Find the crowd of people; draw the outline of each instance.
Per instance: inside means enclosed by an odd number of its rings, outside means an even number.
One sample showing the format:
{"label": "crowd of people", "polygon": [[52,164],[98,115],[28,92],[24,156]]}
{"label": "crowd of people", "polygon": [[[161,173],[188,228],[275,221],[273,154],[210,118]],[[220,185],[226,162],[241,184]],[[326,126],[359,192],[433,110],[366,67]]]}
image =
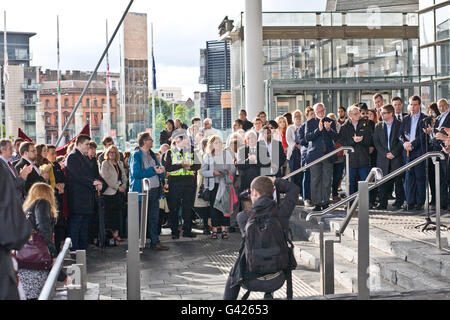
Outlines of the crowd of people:
{"label": "crowd of people", "polygon": [[[68,148],[65,156],[56,156],[56,147],[17,139],[0,141],[1,192],[10,197],[8,207],[26,216],[29,225],[19,230],[13,240],[5,240],[6,234],[0,233],[1,263],[11,268],[12,264],[6,261],[6,252],[20,249],[33,230],[41,234],[54,260],[67,236],[72,239],[72,250],[85,250],[92,246],[118,245],[126,236],[127,192],[143,192],[143,179],[149,179],[148,216],[147,235],[153,250],[169,250],[159,239],[162,228],[170,228],[173,241],[183,237],[192,238],[198,236],[193,230],[193,221],[198,217],[202,222],[203,234],[215,239],[226,239],[238,226],[236,218],[238,212],[251,206],[247,198],[252,181],[259,176],[279,178],[343,146],[353,146],[356,152],[350,154],[350,172],[345,172],[344,154],[340,153],[290,178],[300,189],[299,203],[314,211],[324,210],[333,202],[347,196],[340,186],[345,176],[349,181],[351,194],[358,191],[358,181],[365,180],[372,167],[379,167],[386,175],[429,151],[439,151],[445,154],[445,160],[440,160],[440,197],[442,210],[449,210],[449,185],[450,121],[448,100],[443,99],[429,105],[426,114],[421,111],[422,103],[420,96],[410,96],[407,109],[401,98],[395,96],[389,104],[383,104],[383,97],[377,93],[373,98],[375,108],[370,108],[364,103],[357,103],[347,108],[339,107],[337,116],[328,112],[324,103],[318,103],[304,111],[297,110],[278,116],[271,121],[263,110],[250,122],[244,109],[240,111],[239,118],[233,122],[233,132],[227,137],[212,126],[212,119],[193,118],[189,127],[179,119],[167,120],[159,138],[160,148],[157,153],[152,150],[154,141],[148,132],[138,134],[138,147],[132,152],[120,152],[111,137],[103,138],[103,152],[97,152],[98,146],[86,135],[79,135]],[[395,199],[393,206],[398,209],[423,210],[427,186],[431,189],[431,206],[435,206],[434,165],[423,162],[370,193],[370,205],[372,209],[387,210],[389,199]],[[32,272],[18,269],[17,275],[27,298],[35,299],[49,272]],[[61,281],[68,278],[61,274]]]}

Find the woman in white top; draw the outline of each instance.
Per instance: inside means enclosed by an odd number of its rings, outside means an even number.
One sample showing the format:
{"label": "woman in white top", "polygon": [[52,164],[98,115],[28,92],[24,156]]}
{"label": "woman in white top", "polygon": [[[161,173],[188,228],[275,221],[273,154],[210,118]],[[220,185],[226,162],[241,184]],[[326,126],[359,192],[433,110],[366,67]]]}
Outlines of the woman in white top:
{"label": "woman in white top", "polygon": [[201,169],[201,173],[204,177],[204,183],[205,189],[211,190],[210,197],[210,213],[213,232],[211,238],[213,239],[217,239],[217,231],[220,227],[222,231],[222,239],[228,239],[227,226],[230,226],[230,218],[223,215],[225,214],[213,207],[214,205],[220,181],[225,178],[223,173],[226,169],[234,175],[236,171],[232,154],[228,151],[223,149],[223,143],[221,137],[214,135],[209,138],[203,158]]}
{"label": "woman in white top", "polygon": [[[288,127],[286,134],[286,138],[288,145],[287,155],[287,159],[289,163],[290,172],[293,172],[301,167],[301,156],[300,145],[296,143],[296,134],[300,128],[302,124],[302,113],[299,109],[293,112],[293,117],[294,123]],[[301,182],[303,178],[303,172],[294,176],[291,180],[301,188]]]}
{"label": "woman in white top", "polygon": [[127,185],[127,178],[123,164],[120,160],[119,151],[115,145],[111,145],[105,152],[105,159],[102,163],[100,173],[101,177],[106,181],[108,187],[103,194],[105,209],[105,228],[112,231],[114,240],[118,242],[124,241],[120,238],[119,234],[122,205]]}

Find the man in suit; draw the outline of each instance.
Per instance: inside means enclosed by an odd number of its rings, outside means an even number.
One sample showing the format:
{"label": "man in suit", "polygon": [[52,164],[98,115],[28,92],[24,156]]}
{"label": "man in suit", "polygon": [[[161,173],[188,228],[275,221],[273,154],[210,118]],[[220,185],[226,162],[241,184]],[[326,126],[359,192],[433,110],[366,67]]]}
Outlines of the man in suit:
{"label": "man in suit", "polygon": [[32,165],[27,165],[22,168],[19,174],[10,161],[13,151],[12,141],[5,139],[2,140],[0,140],[0,159],[8,166],[9,172],[15,184],[18,196],[21,202],[23,201],[23,187],[28,175],[33,169]]}
{"label": "man in suit", "polygon": [[[441,114],[437,118],[433,128],[434,134],[430,144],[433,151],[438,151],[442,152],[445,146],[445,142],[448,138],[448,135],[444,129],[445,128],[450,128],[450,107],[448,101],[445,99],[440,99],[438,102],[438,108]],[[447,170],[447,165],[449,158],[448,154],[444,152],[445,156],[445,160],[440,160],[440,194],[441,192],[440,200],[442,209],[447,209],[449,204],[449,196]]]}
{"label": "man in suit", "polygon": [[40,171],[38,167],[34,163],[37,157],[37,151],[34,143],[30,142],[23,142],[20,147],[20,153],[22,157],[20,161],[16,164],[15,168],[18,173],[26,166],[31,165],[33,169],[28,175],[25,181],[23,188],[23,193],[25,199],[28,193],[28,192],[34,183],[41,182],[45,182],[44,178],[40,175]]}
{"label": "man in suit", "polygon": [[90,145],[90,137],[83,134],[78,136],[75,143],[75,147],[66,159],[65,164],[67,179],[67,194],[70,225],[69,233],[72,240],[72,250],[86,250],[88,246],[88,228],[91,217],[95,212],[95,195],[102,190],[102,182],[96,179],[97,175],[93,165],[87,157]]}
{"label": "man in suit", "polygon": [[[306,165],[306,159],[309,142],[305,140],[307,139],[305,134],[307,121],[315,117],[314,109],[308,106],[305,110],[305,114],[306,120],[299,129],[296,135],[296,141],[301,147],[301,167]],[[310,189],[310,169],[307,169],[304,173],[303,177],[302,186],[302,198],[306,207],[312,207]]]}
{"label": "man in suit", "polygon": [[[267,150],[269,155],[269,159],[261,157],[262,168],[261,169],[261,175],[269,176],[282,177],[282,167],[286,162],[287,160],[282,143],[279,141],[272,138],[272,130],[268,124],[261,129],[260,139],[266,142]],[[270,162],[270,168],[265,166]],[[264,155],[262,152],[260,156]]]}
{"label": "man in suit", "polygon": [[347,111],[349,119],[344,124],[341,128],[339,134],[339,141],[342,146],[353,146],[356,152],[350,154],[350,168],[349,172],[350,186],[350,195],[358,191],[358,181],[364,181],[367,177],[370,170],[369,166],[370,164],[370,159],[369,148],[372,144],[372,136],[373,132],[367,120],[361,118],[360,112],[358,107],[353,105],[354,106],[349,107]]}
{"label": "man in suit", "polygon": [[17,284],[17,276],[15,272],[10,254],[11,250],[20,250],[29,238],[32,230],[31,226],[28,222],[22,208],[22,204],[16,192],[16,183],[11,172],[11,166],[7,165],[4,160],[0,160],[0,222],[0,300],[20,300]]}
{"label": "man in suit", "polygon": [[391,103],[392,101],[392,105],[394,108],[395,112],[394,116],[398,121],[402,122],[407,113],[403,113],[403,102],[401,98],[397,96],[397,97],[392,98]]}
{"label": "man in suit", "polygon": [[376,111],[379,122],[380,121],[382,120],[381,113],[381,108],[382,108],[384,104],[384,100],[383,96],[379,93],[375,93],[373,97],[373,101]]}
{"label": "man in suit", "polygon": [[[382,171],[384,176],[398,169],[404,164],[402,150],[403,150],[402,145],[398,139],[401,122],[394,117],[394,107],[391,105],[384,105],[381,113],[383,120],[376,125],[373,137],[374,144],[377,151],[377,165]],[[380,187],[379,198],[380,196],[380,202],[377,209],[387,210],[388,199],[394,185],[395,183],[395,190],[396,200],[393,206],[399,209],[402,207],[405,199],[405,194],[402,175],[395,177],[395,180],[390,180]]]}
{"label": "man in suit", "polygon": [[[414,94],[409,100],[411,114],[405,117],[401,125],[399,139],[403,145],[403,154],[406,164],[426,153],[427,145],[427,136],[423,131],[423,119],[427,118],[425,114],[421,112],[421,98]],[[425,202],[426,187],[425,162],[423,162],[406,171],[405,178],[405,189],[407,205],[403,208],[407,211],[414,209],[419,211],[422,210]]]}
{"label": "man in suit", "polygon": [[14,166],[18,163],[21,157],[20,156],[20,146],[23,141],[24,143],[24,139],[22,138],[18,138],[14,140],[14,148],[15,150],[10,159],[9,159],[10,161],[13,165]]}
{"label": "man in suit", "polygon": [[[326,117],[326,108],[321,102],[314,105],[315,118],[311,119],[307,121],[305,134],[308,145],[306,163],[310,163],[335,150],[335,143],[338,139],[335,121]],[[333,163],[338,160],[336,155],[310,168],[311,178],[311,200],[314,207],[313,211],[319,211],[328,207],[331,190],[333,171]]]}

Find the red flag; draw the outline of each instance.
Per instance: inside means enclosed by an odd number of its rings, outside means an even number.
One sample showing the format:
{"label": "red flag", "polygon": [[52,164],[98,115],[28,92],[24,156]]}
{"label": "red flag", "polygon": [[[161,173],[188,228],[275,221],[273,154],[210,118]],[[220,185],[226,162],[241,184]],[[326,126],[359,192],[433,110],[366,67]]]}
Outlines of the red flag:
{"label": "red flag", "polygon": [[67,149],[69,145],[73,142],[75,142],[78,136],[82,134],[89,135],[90,131],[89,124],[86,124],[84,128],[82,129],[78,135],[73,138],[70,142],[63,146],[56,149],[56,152],[57,156],[62,156],[66,155]]}
{"label": "red flag", "polygon": [[18,128],[18,137],[24,139],[24,140],[29,142],[33,142],[33,140],[26,135],[21,129],[22,128]]}

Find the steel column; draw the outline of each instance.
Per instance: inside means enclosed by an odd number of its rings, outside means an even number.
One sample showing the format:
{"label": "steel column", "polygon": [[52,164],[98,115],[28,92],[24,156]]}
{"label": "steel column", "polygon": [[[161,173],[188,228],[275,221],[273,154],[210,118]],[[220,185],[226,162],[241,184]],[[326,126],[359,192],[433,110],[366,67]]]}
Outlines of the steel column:
{"label": "steel column", "polygon": [[364,181],[358,182],[359,196],[358,232],[358,300],[367,300],[370,298],[369,279],[369,263],[370,265],[369,256],[369,193],[368,182]]}
{"label": "steel column", "polygon": [[140,300],[140,267],[139,244],[139,226],[138,193],[134,192],[130,192],[128,195],[128,240],[127,263],[127,300]]}

